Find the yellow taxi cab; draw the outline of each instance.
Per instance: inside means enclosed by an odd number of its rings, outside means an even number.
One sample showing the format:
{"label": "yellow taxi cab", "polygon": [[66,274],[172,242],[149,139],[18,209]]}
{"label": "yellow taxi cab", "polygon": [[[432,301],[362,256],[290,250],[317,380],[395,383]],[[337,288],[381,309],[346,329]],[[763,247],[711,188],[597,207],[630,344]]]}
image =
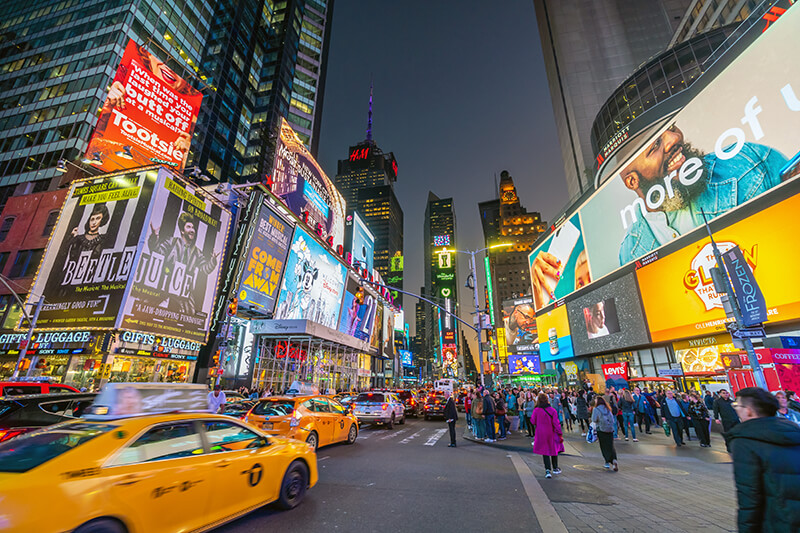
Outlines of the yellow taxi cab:
{"label": "yellow taxi cab", "polygon": [[64,423],[0,444],[0,531],[9,532],[72,531],[76,533],[134,533],[206,531],[274,501],[283,510],[297,506],[318,479],[316,455],[310,445],[294,440],[269,436],[233,418],[207,412],[206,386],[152,383],[108,384],[83,419]]}
{"label": "yellow taxi cab", "polygon": [[254,405],[245,417],[245,421],[259,428],[269,435],[278,435],[304,441],[315,448],[339,442],[354,443],[358,435],[358,421],[348,408],[335,400],[323,395],[302,395],[264,398]]}

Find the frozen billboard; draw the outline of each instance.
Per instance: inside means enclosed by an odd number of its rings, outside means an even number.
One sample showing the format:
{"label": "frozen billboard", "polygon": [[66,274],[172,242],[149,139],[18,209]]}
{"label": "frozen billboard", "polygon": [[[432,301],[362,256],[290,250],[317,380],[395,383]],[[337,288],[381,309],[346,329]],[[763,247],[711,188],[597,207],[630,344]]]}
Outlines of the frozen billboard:
{"label": "frozen billboard", "polygon": [[[37,330],[58,329],[110,329],[115,327],[118,313],[132,272],[142,229],[144,225],[157,177],[157,169],[119,174],[73,184],[65,202],[47,247],[29,295],[43,295],[45,300],[37,321]],[[29,297],[29,304],[35,304],[39,297]]]}
{"label": "frozen billboard", "polygon": [[203,95],[142,46],[130,39],[100,112],[99,119],[86,151],[85,161],[107,172],[156,164],[163,164],[182,171],[187,159],[193,131],[202,100]]}
{"label": "frozen billboard", "polygon": [[221,259],[226,247],[231,215],[226,208],[168,170],[161,168],[153,197],[151,212],[144,226],[141,250],[136,262],[136,272],[121,314],[120,328],[174,337],[202,343],[207,340],[211,312],[216,296],[221,274]]}
{"label": "frozen billboard", "polygon": [[344,245],[345,200],[285,119],[281,118],[280,136],[275,154],[271,190],[283,199],[292,212],[305,220],[310,227],[315,228],[323,239],[330,239],[333,246]]}

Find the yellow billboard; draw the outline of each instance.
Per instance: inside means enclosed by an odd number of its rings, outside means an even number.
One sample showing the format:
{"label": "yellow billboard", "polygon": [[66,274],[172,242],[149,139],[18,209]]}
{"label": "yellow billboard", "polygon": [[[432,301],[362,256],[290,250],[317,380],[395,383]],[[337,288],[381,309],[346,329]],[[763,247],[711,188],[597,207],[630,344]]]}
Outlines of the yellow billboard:
{"label": "yellow billboard", "polygon": [[[716,265],[710,240],[706,237],[680,250],[639,269],[637,275],[650,331],[653,343],[710,334],[725,331],[726,318],[719,295],[715,290],[709,269]],[[796,245],[795,231],[800,211],[800,194],[797,194],[713,234],[722,253],[738,245],[744,253],[745,258],[764,294],[768,308],[769,324],[800,318],[800,284],[796,283],[800,268],[800,249]]]}

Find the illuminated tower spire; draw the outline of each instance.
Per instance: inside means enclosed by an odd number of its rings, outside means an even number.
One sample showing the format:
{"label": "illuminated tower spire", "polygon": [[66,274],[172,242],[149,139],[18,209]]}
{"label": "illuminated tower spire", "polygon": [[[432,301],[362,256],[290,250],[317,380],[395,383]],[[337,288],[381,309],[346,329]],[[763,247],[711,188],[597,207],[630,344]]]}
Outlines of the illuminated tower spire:
{"label": "illuminated tower spire", "polygon": [[371,78],[370,89],[369,103],[368,114],[368,124],[366,132],[366,141],[372,141],[372,114],[373,92],[373,83]]}

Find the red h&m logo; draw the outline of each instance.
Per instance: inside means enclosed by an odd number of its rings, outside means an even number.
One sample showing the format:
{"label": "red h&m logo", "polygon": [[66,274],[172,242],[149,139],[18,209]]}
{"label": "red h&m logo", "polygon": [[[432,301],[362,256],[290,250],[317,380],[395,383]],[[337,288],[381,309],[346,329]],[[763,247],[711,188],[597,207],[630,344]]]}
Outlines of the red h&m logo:
{"label": "red h&m logo", "polygon": [[773,5],[768,12],[763,15],[762,19],[767,21],[766,25],[762,31],[762,33],[768,29],[771,24],[778,20],[779,17],[785,13],[787,9],[774,6]]}
{"label": "red h&m logo", "polygon": [[349,159],[351,161],[367,159],[370,149],[368,148],[364,148],[360,149],[356,149],[351,152]]}

